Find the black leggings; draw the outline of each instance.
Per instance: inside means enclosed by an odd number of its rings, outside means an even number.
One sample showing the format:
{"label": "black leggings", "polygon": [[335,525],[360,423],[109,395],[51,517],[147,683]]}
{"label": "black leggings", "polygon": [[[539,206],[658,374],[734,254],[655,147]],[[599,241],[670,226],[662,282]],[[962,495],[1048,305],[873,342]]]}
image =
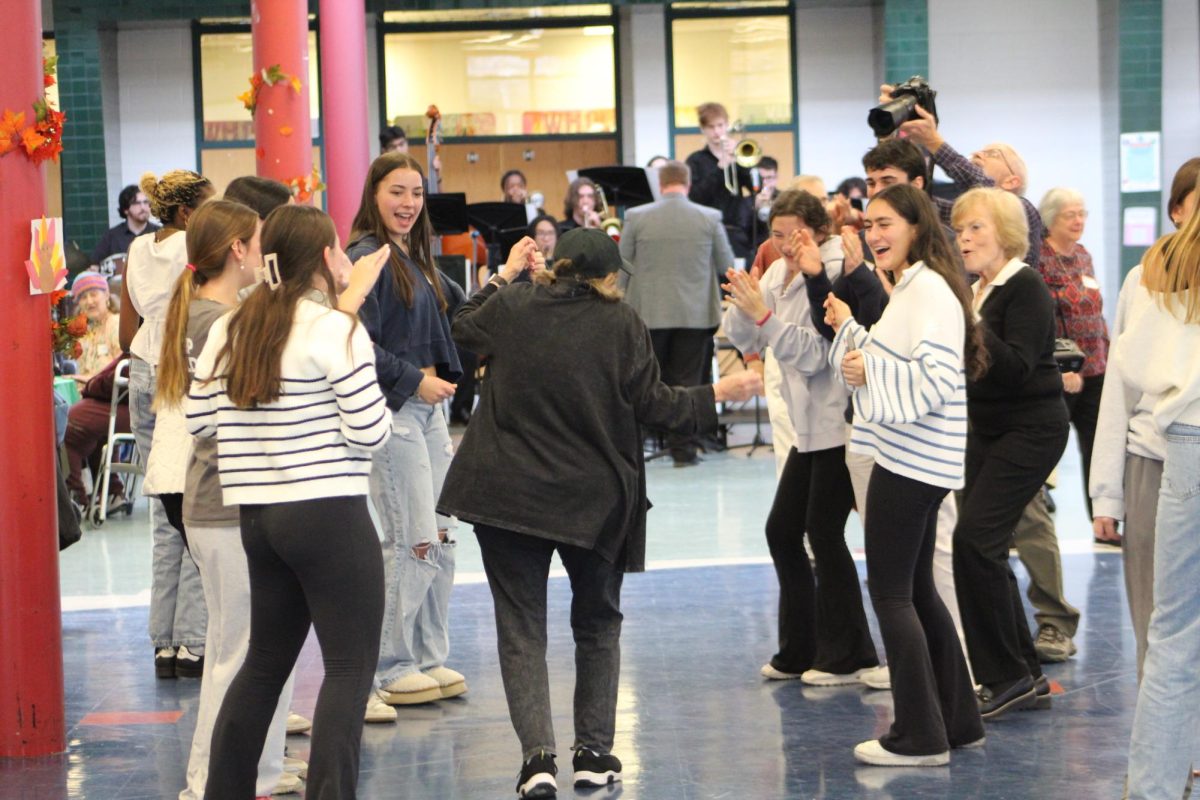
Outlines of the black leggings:
{"label": "black leggings", "polygon": [[868,492],[865,537],[869,589],[889,663],[895,711],[890,731],[878,739],[886,750],[905,755],[932,755],[979,740],[984,734],[976,697],[954,624],[933,583],[932,568],[938,510],[948,490],[895,474],[876,463],[872,471]]}
{"label": "black leggings", "polygon": [[325,671],[314,715],[309,774],[306,793],[308,800],[351,800],[355,797],[364,711],[378,657],[384,602],[382,554],[364,495],[240,507],[242,540],[248,559],[251,594],[250,640],[246,660],[227,692],[214,728],[206,797],[248,800],[254,797],[258,762],[281,691],[305,642],[311,624],[316,629]]}
{"label": "black leggings", "polygon": [[[797,674],[811,668],[842,675],[879,664],[865,615],[856,565],[845,543],[844,528],[854,501],[851,483],[845,463],[845,449],[841,446],[813,452],[800,452],[793,447],[789,453],[766,525],[766,536],[780,586],[778,637],[780,649],[770,662],[777,670]],[[816,560],[816,583],[803,542],[806,531]]]}

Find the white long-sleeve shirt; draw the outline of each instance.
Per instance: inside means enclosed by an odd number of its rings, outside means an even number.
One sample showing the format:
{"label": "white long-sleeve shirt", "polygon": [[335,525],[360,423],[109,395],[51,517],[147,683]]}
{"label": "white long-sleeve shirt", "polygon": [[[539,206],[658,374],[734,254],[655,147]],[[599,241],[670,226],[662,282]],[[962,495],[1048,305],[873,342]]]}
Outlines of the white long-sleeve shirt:
{"label": "white long-sleeve shirt", "polygon": [[1113,345],[1109,357],[1093,443],[1089,491],[1092,500],[1093,516],[1123,520],[1125,513],[1124,482],[1126,455],[1131,454],[1162,462],[1165,458],[1165,442],[1155,426],[1152,415],[1153,398],[1131,388],[1124,379],[1116,353],[1119,346],[1119,338],[1126,326],[1130,307],[1141,279],[1142,267],[1138,265],[1126,276],[1119,295],[1112,332]]}
{"label": "white long-sleeve shirt", "polygon": [[834,339],[828,362],[842,382],[841,363],[847,352],[862,350],[867,384],[852,390],[853,424],[849,450],[874,457],[877,464],[901,476],[952,490],[963,487],[967,423],[966,380],[964,366],[965,323],[962,305],[943,278],[920,261],[905,269],[880,320],[868,331],[851,318],[842,325]]}
{"label": "white long-sleeve shirt", "polygon": [[[842,446],[845,442],[845,410],[847,391],[838,381],[827,361],[829,345],[813,325],[804,274],[797,275],[785,288],[786,264],[779,258],[768,269],[760,282],[764,301],[773,314],[761,327],[731,304],[724,313],[723,329],[733,344],[744,352],[760,352],[766,347],[770,347],[780,367],[782,381],[781,392],[796,435],[794,445],[799,452],[812,452]],[[834,238],[822,245],[821,253],[826,272],[832,282],[842,273],[841,239]]]}
{"label": "white long-sleeve shirt", "polygon": [[1174,422],[1200,427],[1200,324],[1185,322],[1182,301],[1167,307],[1139,281],[1135,289],[1124,331],[1119,338],[1118,368],[1130,387],[1150,396],[1151,412],[1156,430],[1163,434]]}
{"label": "white long-sleeve shirt", "polygon": [[369,493],[370,452],[382,446],[391,435],[391,419],[376,377],[371,340],[362,325],[356,325],[351,334],[352,317],[305,298],[297,304],[292,329],[281,357],[282,394],[275,402],[249,409],[237,408],[226,394],[225,381],[220,378],[204,383],[216,373],[214,359],[227,340],[228,315],[215,322],[197,362],[186,406],[189,431],[198,436],[218,437],[218,471],[225,505],[280,503],[324,497],[362,495]]}

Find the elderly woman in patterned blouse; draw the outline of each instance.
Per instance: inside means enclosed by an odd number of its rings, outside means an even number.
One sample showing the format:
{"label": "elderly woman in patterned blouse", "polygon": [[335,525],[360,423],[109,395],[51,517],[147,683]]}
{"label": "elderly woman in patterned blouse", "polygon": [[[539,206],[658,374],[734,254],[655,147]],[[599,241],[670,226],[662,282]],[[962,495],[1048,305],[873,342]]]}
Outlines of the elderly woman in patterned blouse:
{"label": "elderly woman in patterned blouse", "polygon": [[[1084,232],[1087,214],[1083,196],[1073,188],[1053,188],[1042,198],[1039,208],[1046,234],[1036,266],[1046,282],[1056,302],[1057,337],[1074,339],[1087,358],[1081,371],[1063,374],[1065,398],[1081,451],[1085,496],[1089,481],[1092,449],[1109,348],[1109,334],[1103,314],[1101,288],[1094,273],[1091,255],[1079,242]],[[1091,501],[1087,498],[1088,514],[1092,514]]]}

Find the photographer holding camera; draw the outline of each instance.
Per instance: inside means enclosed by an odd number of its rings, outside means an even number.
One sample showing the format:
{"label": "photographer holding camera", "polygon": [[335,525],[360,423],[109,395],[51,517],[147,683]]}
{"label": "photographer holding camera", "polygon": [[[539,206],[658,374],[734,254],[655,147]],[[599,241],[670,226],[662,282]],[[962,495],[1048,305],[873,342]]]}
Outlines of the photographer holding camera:
{"label": "photographer holding camera", "polygon": [[[1024,195],[1027,185],[1027,170],[1024,161],[1011,146],[1001,143],[992,143],[974,152],[969,160],[948,144],[938,130],[938,118],[932,102],[936,94],[919,75],[897,86],[884,84],[880,87],[879,108],[872,109],[868,121],[880,139],[896,132],[928,151],[934,164],[940,166],[962,192],[973,188],[994,186],[1016,194],[1021,202],[1029,228],[1029,246],[1023,260],[1027,265],[1036,267],[1042,246],[1043,227],[1039,211]],[[934,197],[942,223],[949,225],[953,201]]]}

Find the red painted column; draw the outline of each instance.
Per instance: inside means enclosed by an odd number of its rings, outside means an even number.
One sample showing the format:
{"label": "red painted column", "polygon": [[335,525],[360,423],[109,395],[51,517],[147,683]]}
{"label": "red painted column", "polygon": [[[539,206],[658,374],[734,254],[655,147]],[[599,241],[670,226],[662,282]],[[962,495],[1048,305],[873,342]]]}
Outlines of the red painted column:
{"label": "red painted column", "polygon": [[[255,134],[257,149],[257,175],[286,182],[310,176],[314,165],[309,107],[308,14],[306,0],[253,0],[251,8],[254,69],[261,75],[275,65],[288,77],[270,86],[264,85],[259,92],[255,117]],[[298,79],[299,90],[293,87],[290,77]]]}
{"label": "red painted column", "polygon": [[320,0],[319,11],[323,131],[326,170],[327,208],[334,221],[344,247],[347,242],[352,221],[358,207],[370,160],[367,104],[366,25],[364,3],[341,0]]}
{"label": "red painted column", "polygon": [[[31,220],[44,214],[44,173],[15,149],[0,159],[0,296],[5,310],[0,329],[0,365],[7,390],[0,393],[0,551],[0,758],[37,756],[65,751],[63,666],[55,482],[55,442],[52,406],[52,374],[48,295],[31,296],[24,263],[29,257]],[[0,111],[24,112],[27,121],[33,117],[32,103],[43,94],[41,0],[18,0],[4,4],[4,44],[0,51]]]}

